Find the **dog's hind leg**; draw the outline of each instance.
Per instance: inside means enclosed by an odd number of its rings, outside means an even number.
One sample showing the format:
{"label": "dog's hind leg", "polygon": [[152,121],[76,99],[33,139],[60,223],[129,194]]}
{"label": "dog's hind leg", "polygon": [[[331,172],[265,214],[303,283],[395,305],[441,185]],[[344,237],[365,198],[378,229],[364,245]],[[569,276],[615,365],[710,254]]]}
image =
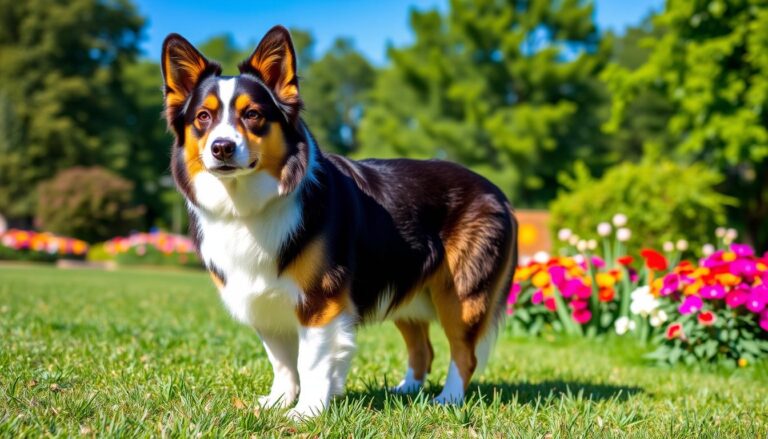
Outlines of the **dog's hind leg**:
{"label": "dog's hind leg", "polygon": [[395,325],[399,330],[405,341],[408,353],[408,367],[404,379],[396,386],[391,389],[393,392],[402,394],[416,392],[421,388],[427,375],[431,370],[431,366],[434,355],[433,349],[429,339],[429,322],[402,320],[396,320]]}

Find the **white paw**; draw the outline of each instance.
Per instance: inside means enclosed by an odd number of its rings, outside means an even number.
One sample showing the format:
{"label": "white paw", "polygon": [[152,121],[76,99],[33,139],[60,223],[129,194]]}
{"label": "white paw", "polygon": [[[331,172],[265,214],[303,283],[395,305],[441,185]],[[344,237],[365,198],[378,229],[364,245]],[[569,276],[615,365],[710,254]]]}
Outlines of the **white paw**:
{"label": "white paw", "polygon": [[454,404],[459,405],[463,403],[464,397],[463,393],[452,393],[444,391],[432,400],[434,403],[442,405]]}
{"label": "white paw", "polygon": [[390,392],[398,394],[405,394],[416,393],[421,389],[423,385],[423,381],[419,380],[414,380],[404,379],[396,386],[390,388]]}

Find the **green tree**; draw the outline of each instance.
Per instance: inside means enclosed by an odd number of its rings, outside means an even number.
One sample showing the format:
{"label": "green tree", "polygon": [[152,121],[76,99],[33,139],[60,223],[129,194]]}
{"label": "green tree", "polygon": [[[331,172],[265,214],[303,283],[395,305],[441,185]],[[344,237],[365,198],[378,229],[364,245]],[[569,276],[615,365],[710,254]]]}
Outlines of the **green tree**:
{"label": "green tree", "polygon": [[320,58],[302,70],[301,94],[304,101],[306,110],[304,117],[322,147],[326,150],[347,154],[357,149],[357,134],[367,95],[374,82],[376,72],[373,67],[360,53],[355,50],[352,42],[347,39],[337,39],[329,50]]}
{"label": "green tree", "polygon": [[722,186],[722,191],[739,199],[739,209],[733,211],[732,217],[745,225],[749,238],[763,248],[768,244],[768,113],[768,4],[762,0],[668,0],[665,11],[654,19],[654,25],[664,33],[648,42],[652,50],[646,63],[635,70],[612,64],[603,75],[613,95],[613,115],[607,127],[611,131],[632,115],[631,107],[643,93],[650,89],[662,93],[671,104],[673,112],[665,127],[668,141],[656,144],[649,154],[671,153],[678,160],[689,163],[699,161],[720,169],[727,179]]}
{"label": "green tree", "polygon": [[58,170],[76,165],[103,164],[113,169],[122,170],[129,166],[127,159],[131,133],[126,128],[127,100],[121,80],[122,68],[133,60],[136,54],[143,21],[128,0],[81,0],[59,1],[37,0],[22,1],[0,0],[0,116],[1,138],[11,137],[12,141],[5,140],[0,143],[0,210],[11,217],[29,218],[34,210],[34,188],[39,181],[52,177]]}
{"label": "green tree", "polygon": [[463,163],[493,180],[519,205],[538,206],[553,198],[557,187],[557,172],[567,163],[580,159],[598,171],[606,165],[604,140],[600,132],[601,119],[597,113],[601,97],[596,77],[610,55],[609,47],[600,44],[600,36],[592,20],[593,6],[576,0],[495,1],[491,0],[451,0],[449,12],[444,16],[435,11],[411,13],[411,26],[415,35],[415,43],[409,47],[389,49],[392,66],[379,74],[372,93],[372,102],[361,123],[361,156],[406,156],[420,158],[446,158]]}

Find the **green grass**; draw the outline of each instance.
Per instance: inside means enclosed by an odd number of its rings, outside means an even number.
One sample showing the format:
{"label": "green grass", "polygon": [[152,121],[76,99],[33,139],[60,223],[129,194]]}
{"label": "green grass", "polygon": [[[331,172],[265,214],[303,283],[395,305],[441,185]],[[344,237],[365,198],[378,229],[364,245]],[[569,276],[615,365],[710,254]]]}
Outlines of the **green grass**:
{"label": "green grass", "polygon": [[64,271],[47,267],[0,267],[0,436],[83,435],[150,436],[276,436],[285,435],[377,437],[426,436],[568,437],[572,436],[765,437],[768,432],[768,373],[764,364],[733,371],[653,368],[641,360],[642,350],[631,343],[615,341],[550,341],[543,339],[521,340],[501,337],[488,370],[471,386],[467,402],[461,407],[436,407],[427,401],[437,393],[447,367],[447,346],[437,327],[431,328],[438,358],[426,392],[413,398],[390,395],[382,390],[399,379],[405,363],[405,350],[391,322],[364,328],[358,338],[359,348],[352,368],[345,398],[336,400],[321,417],[298,424],[285,419],[279,410],[258,410],[253,401],[268,390],[272,372],[260,343],[253,331],[230,320],[205,274],[196,272],[120,271],[116,272]]}

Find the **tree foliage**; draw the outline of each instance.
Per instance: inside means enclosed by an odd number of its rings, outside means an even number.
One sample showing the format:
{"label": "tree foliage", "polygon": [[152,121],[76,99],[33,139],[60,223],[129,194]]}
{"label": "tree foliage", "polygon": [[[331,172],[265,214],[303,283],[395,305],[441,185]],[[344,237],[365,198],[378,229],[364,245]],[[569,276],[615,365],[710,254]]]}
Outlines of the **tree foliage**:
{"label": "tree foliage", "polygon": [[753,240],[763,244],[768,241],[768,149],[768,4],[761,0],[669,0],[663,13],[654,18],[654,25],[663,30],[663,35],[648,38],[646,42],[651,51],[648,60],[635,70],[612,64],[603,75],[613,96],[613,113],[608,128],[613,130],[623,121],[633,116],[631,107],[643,93],[654,89],[670,102],[672,110],[665,128],[667,141],[659,143],[651,154],[671,153],[676,159],[688,162],[701,161],[719,169],[728,177],[723,191],[738,198],[740,203],[739,220],[744,222]]}
{"label": "tree foliage", "polygon": [[390,49],[391,66],[380,73],[373,90],[371,103],[361,123],[361,155],[451,159],[463,163],[493,180],[519,204],[540,205],[555,196],[557,170],[579,158],[597,169],[603,165],[604,144],[599,129],[601,122],[596,112],[601,97],[595,79],[609,55],[608,48],[600,44],[599,34],[592,20],[592,6],[575,0],[560,1],[538,0],[529,1],[453,0],[446,16],[436,11],[411,13],[411,26],[415,35],[415,43],[407,47]]}
{"label": "tree foliage", "polygon": [[55,174],[58,170],[77,165],[104,164],[113,169],[121,170],[127,167],[131,133],[126,129],[127,99],[121,78],[122,69],[135,58],[143,20],[127,0],[16,1],[0,0],[0,113],[0,127],[12,134],[0,141],[0,210],[16,217],[30,216],[34,209],[34,188],[36,183]]}

